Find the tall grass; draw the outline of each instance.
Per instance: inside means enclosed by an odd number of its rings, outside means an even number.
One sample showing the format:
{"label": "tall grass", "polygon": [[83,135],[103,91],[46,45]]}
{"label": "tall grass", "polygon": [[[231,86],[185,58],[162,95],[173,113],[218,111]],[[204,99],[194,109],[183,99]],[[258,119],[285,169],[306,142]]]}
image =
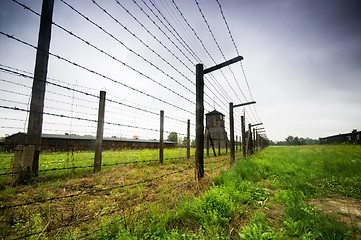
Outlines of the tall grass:
{"label": "tall grass", "polygon": [[[361,233],[340,221],[336,215],[326,214],[308,203],[310,199],[331,196],[349,197],[361,199],[361,146],[349,145],[333,146],[270,147],[250,158],[244,158],[239,156],[233,169],[225,171],[213,178],[211,187],[206,191],[194,197],[189,197],[186,191],[176,196],[165,196],[165,198],[177,198],[177,206],[166,204],[167,199],[159,204],[155,203],[138,207],[142,211],[137,211],[122,218],[109,216],[102,218],[101,222],[95,229],[89,230],[88,239],[256,239],[349,239]],[[64,239],[76,239],[84,232],[73,232],[60,236]],[[142,158],[134,153],[134,159]],[[119,155],[115,155],[108,158],[115,158]],[[154,156],[149,154],[149,159]]]}
{"label": "tall grass", "polygon": [[[124,235],[138,238],[161,239],[300,239],[351,239],[352,228],[339,221],[335,215],[327,215],[308,203],[309,199],[336,194],[341,196],[361,198],[360,190],[361,162],[361,146],[346,145],[338,146],[270,147],[251,158],[240,158],[236,163],[234,169],[224,172],[213,179],[213,186],[206,192],[195,198],[184,198],[176,209],[169,210],[162,214],[154,214],[147,216],[146,220],[131,226],[119,225],[118,232]],[[267,217],[269,208],[276,208],[279,213],[276,219]],[[146,221],[152,223],[147,225]]]}

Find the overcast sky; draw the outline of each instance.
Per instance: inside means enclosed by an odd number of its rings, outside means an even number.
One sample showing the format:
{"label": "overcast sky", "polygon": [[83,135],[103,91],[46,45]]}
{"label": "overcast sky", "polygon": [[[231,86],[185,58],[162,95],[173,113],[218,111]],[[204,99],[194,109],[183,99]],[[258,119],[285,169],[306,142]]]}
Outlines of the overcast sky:
{"label": "overcast sky", "polygon": [[[228,127],[228,105],[230,101],[237,103],[256,100],[255,106],[245,108],[247,123],[263,122],[268,138],[272,140],[284,140],[288,135],[315,138],[361,129],[361,1],[355,0],[219,0],[239,53],[244,58],[242,62],[251,92],[250,94],[240,63],[234,64],[205,78],[205,112],[216,109],[226,115],[226,122]],[[109,55],[104,54],[55,26],[52,27],[51,52],[103,75],[105,78],[53,57],[49,58],[48,77],[54,78],[53,82],[98,95],[100,90],[106,90],[108,98],[129,105],[157,113],[163,109],[167,117],[165,123],[166,131],[186,132],[186,126],[182,121],[189,119],[194,123],[195,101],[195,64],[203,63],[206,68],[237,56],[237,52],[233,44],[216,0],[196,0],[211,30],[211,33],[194,0],[129,0],[121,1],[109,0],[95,1],[111,15],[109,16],[90,0],[82,1],[68,0],[64,1],[104,29],[106,33],[92,24],[59,0],[55,0],[53,21]],[[157,132],[150,129],[159,129],[159,116],[122,105],[106,102],[106,121],[123,125],[107,124],[104,135],[122,137],[138,135],[142,138],[157,138]],[[96,120],[98,99],[47,84],[47,89],[44,112]],[[18,38],[33,45],[37,45],[39,17],[11,0],[1,0],[0,5],[0,31]],[[32,80],[0,72],[0,105],[28,109]],[[0,34],[0,64],[33,73],[36,50]],[[44,133],[59,133],[72,132],[83,135],[88,134],[96,135],[95,123],[60,117],[44,116]],[[0,136],[26,130],[27,116],[25,112],[1,109]],[[41,13],[41,1],[20,1],[36,12]],[[240,134],[239,119],[244,109],[236,109],[236,135]],[[179,13],[174,2],[197,34],[198,39]],[[171,25],[167,25],[163,17],[158,13],[159,20],[147,7],[148,6],[156,13],[158,9]],[[150,94],[164,102],[145,95]],[[159,18],[168,28],[164,27]]]}

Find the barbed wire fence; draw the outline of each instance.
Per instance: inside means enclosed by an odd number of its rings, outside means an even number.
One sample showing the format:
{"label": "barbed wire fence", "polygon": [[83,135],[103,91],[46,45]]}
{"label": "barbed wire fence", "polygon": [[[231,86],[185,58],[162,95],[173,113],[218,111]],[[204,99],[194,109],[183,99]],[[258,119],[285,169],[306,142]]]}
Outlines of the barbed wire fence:
{"label": "barbed wire fence", "polygon": [[[166,142],[166,147],[176,147],[196,138],[195,128],[196,90],[196,64],[202,63],[206,67],[217,64],[234,55],[224,48],[229,42],[233,45],[236,55],[241,56],[220,0],[215,0],[212,4],[219,8],[219,20],[224,22],[225,33],[220,33],[216,31],[209,16],[204,8],[204,2],[192,0],[193,11],[180,1],[158,2],[151,0],[134,0],[126,2],[116,0],[106,2],[91,0],[85,3],[71,0],[55,0],[54,16],[52,22],[51,49],[42,53],[49,55],[48,76],[43,82],[46,86],[43,111],[35,112],[43,116],[42,127],[43,138],[41,159],[38,174],[73,173],[77,171],[91,171],[95,168],[94,153],[99,113],[100,91],[106,92],[103,134],[103,150],[135,149],[132,151],[103,151],[102,169],[128,165],[155,164],[161,160],[158,151],[139,151],[146,148],[160,149],[162,132],[166,137],[176,133],[176,143]],[[15,53],[21,51],[13,57],[0,59],[0,108],[2,112],[0,128],[1,135],[7,138],[0,143],[3,153],[0,157],[1,164],[0,179],[10,179],[21,172],[13,168],[15,145],[26,144],[26,136],[28,128],[34,76],[33,66],[35,53],[43,50],[37,46],[35,32],[24,31],[14,22],[13,27],[3,26],[0,30],[0,41]],[[225,131],[229,134],[232,130],[230,126],[229,102],[244,103],[254,100],[244,67],[241,62],[239,66],[230,66],[215,73],[210,73],[205,77],[204,108],[207,113],[216,110],[224,114]],[[164,191],[156,190],[157,195],[180,189],[192,181],[191,170],[194,164],[187,159],[195,157],[194,151],[186,155],[182,149],[175,153],[165,151],[164,164],[179,165],[178,169],[153,178],[119,184],[99,189],[93,186],[88,190],[65,195],[1,205],[0,209],[3,213],[47,203],[53,203],[90,195],[106,196],[109,192],[132,186],[146,185],[175,174],[189,174],[188,179]],[[52,226],[46,225],[42,231],[29,230],[17,235],[15,239],[36,236],[97,220],[104,215],[128,211],[145,202],[157,201],[155,195],[140,201],[136,201],[125,206],[114,208],[97,216],[84,216],[71,222]],[[7,0],[10,7],[21,14],[23,21],[36,25],[42,16],[39,3],[14,0]],[[245,125],[255,125],[262,122],[253,104],[234,111],[236,121],[234,132],[241,142],[242,133],[241,118],[245,116]],[[205,162],[209,172],[227,166],[226,156]],[[47,161],[47,153],[58,152],[55,160]],[[164,130],[160,125],[161,111],[164,111]],[[260,139],[268,139],[263,131],[259,131]],[[203,26],[195,26],[195,17]],[[213,164],[221,164],[212,169]],[[11,21],[17,21],[15,17]]]}
{"label": "barbed wire fence", "polygon": [[[103,6],[96,1],[91,1],[95,9],[99,10],[112,21],[126,32],[141,45],[152,53],[159,61],[154,61],[136,51],[113,33],[108,28],[87,15],[81,7],[64,0],[60,0],[58,4],[85,21],[107,37],[115,41],[115,45],[119,45],[148,65],[189,93],[189,97],[179,93],[179,89],[175,90],[160,82],[137,68],[132,66],[96,44],[82,36],[75,31],[56,22],[52,21],[54,27],[75,41],[78,41],[96,51],[107,58],[148,80],[174,95],[189,103],[194,108],[195,103],[191,98],[195,96],[194,87],[194,66],[196,62],[207,62],[204,57],[212,59],[212,64],[217,63],[195,29],[191,25],[178,5],[173,0],[174,9],[188,28],[189,36],[193,35],[193,43],[199,41],[198,46],[193,50],[182,35],[181,30],[177,31],[175,26],[154,2],[141,2],[133,1],[133,8],[115,0],[115,5],[127,13],[146,33],[152,39],[173,57],[166,59],[161,53],[156,50],[157,45],[147,43],[147,38],[138,34]],[[44,121],[44,131],[74,135],[95,135],[97,110],[96,106],[98,98],[96,93],[97,89],[79,84],[77,79],[75,84],[70,81],[52,81],[47,79],[46,103],[44,113],[48,121]],[[140,107],[125,103],[121,100],[114,98],[118,100],[107,99],[107,111],[105,116],[110,120],[105,122],[105,133],[112,137],[133,135],[136,139],[139,135],[146,134],[148,138],[156,139],[156,134],[160,131],[156,127],[139,127],[144,120],[154,126],[159,122],[152,115],[159,116],[159,111],[150,111],[145,107]],[[21,130],[25,133],[29,109],[31,82],[34,73],[11,66],[1,65],[1,71],[6,75],[11,75],[14,80],[2,79],[4,83],[21,87],[25,90],[15,92],[7,89],[1,90],[10,96],[6,99],[2,97],[1,101],[5,103],[2,109],[25,113],[26,118],[1,118],[5,121],[17,122],[18,128],[4,123],[3,129]],[[61,55],[49,52],[54,60],[59,60],[94,75],[98,78],[117,84],[125,88],[181,111],[181,115],[194,116],[193,111],[154,95],[116,79]],[[227,112],[228,102],[233,99],[215,76],[211,75],[206,88],[210,91],[205,93],[206,97],[205,102],[209,107],[216,106],[223,111]],[[179,136],[185,136],[184,127],[180,125],[187,121],[182,117],[165,116],[171,121],[170,125],[175,128]],[[212,38],[223,58],[226,59],[224,54],[200,6],[199,1],[195,1],[196,6],[210,33]],[[0,31],[1,35],[35,50],[39,50],[36,46],[13,35]],[[40,13],[17,0],[12,0],[14,4],[23,8],[25,13],[40,17]],[[239,54],[237,47],[219,1],[217,1],[219,8],[237,54]],[[164,41],[150,30],[149,24],[155,26],[168,41]],[[240,86],[232,69],[228,67],[239,90],[246,101],[248,101]],[[234,94],[237,101],[241,101],[225,75],[221,70],[223,77]],[[160,60],[174,71],[165,71],[162,67],[157,65]],[[181,64],[186,73],[181,72],[173,61]],[[27,97],[27,101],[15,101],[19,96]],[[254,124],[256,117],[250,107],[253,116],[249,117]],[[240,126],[236,125],[235,131],[241,136]],[[253,98],[246,78],[249,95]],[[226,118],[226,127],[229,133],[228,119]],[[203,49],[206,54],[196,52]],[[62,104],[62,108],[51,106]],[[28,80],[26,84],[17,82]],[[22,107],[9,107],[15,104]],[[132,124],[123,123],[129,120]],[[240,118],[240,114],[236,113],[236,117]],[[178,76],[172,76],[175,72]],[[167,129],[165,133],[171,133]],[[89,14],[96,10],[92,9]],[[156,12],[160,13],[161,19]],[[121,114],[117,114],[120,109]],[[64,130],[67,125],[68,129]]]}

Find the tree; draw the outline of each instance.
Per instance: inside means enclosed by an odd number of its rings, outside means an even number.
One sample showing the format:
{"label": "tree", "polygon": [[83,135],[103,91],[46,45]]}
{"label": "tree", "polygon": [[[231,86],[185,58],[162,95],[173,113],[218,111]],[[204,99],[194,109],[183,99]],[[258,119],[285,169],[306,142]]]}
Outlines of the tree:
{"label": "tree", "polygon": [[294,141],[294,137],[293,136],[289,136],[284,140],[286,141],[286,145],[292,145],[293,141]]}
{"label": "tree", "polygon": [[281,141],[276,143],[276,145],[286,145],[290,146],[299,145],[310,145],[319,144],[319,140],[315,139],[311,139],[307,137],[307,138],[289,136],[284,140],[286,141]]}
{"label": "tree", "polygon": [[176,132],[172,132],[168,135],[167,140],[167,141],[176,142],[177,144],[178,138],[177,133]]}
{"label": "tree", "polygon": [[187,144],[187,139],[189,139],[185,136],[183,139],[182,144],[182,146],[185,146],[186,148]]}
{"label": "tree", "polygon": [[196,143],[196,139],[193,139],[191,142],[191,147],[195,147]]}

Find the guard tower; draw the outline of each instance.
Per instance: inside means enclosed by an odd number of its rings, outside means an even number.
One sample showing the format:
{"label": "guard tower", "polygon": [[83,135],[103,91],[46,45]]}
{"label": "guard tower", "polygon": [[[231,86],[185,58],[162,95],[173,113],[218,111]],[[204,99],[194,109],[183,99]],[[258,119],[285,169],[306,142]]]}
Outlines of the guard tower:
{"label": "guard tower", "polygon": [[225,126],[224,117],[225,115],[215,110],[206,114],[206,126],[205,143],[207,143],[207,130],[213,142],[215,148],[226,148],[228,145],[227,133],[224,126]]}

